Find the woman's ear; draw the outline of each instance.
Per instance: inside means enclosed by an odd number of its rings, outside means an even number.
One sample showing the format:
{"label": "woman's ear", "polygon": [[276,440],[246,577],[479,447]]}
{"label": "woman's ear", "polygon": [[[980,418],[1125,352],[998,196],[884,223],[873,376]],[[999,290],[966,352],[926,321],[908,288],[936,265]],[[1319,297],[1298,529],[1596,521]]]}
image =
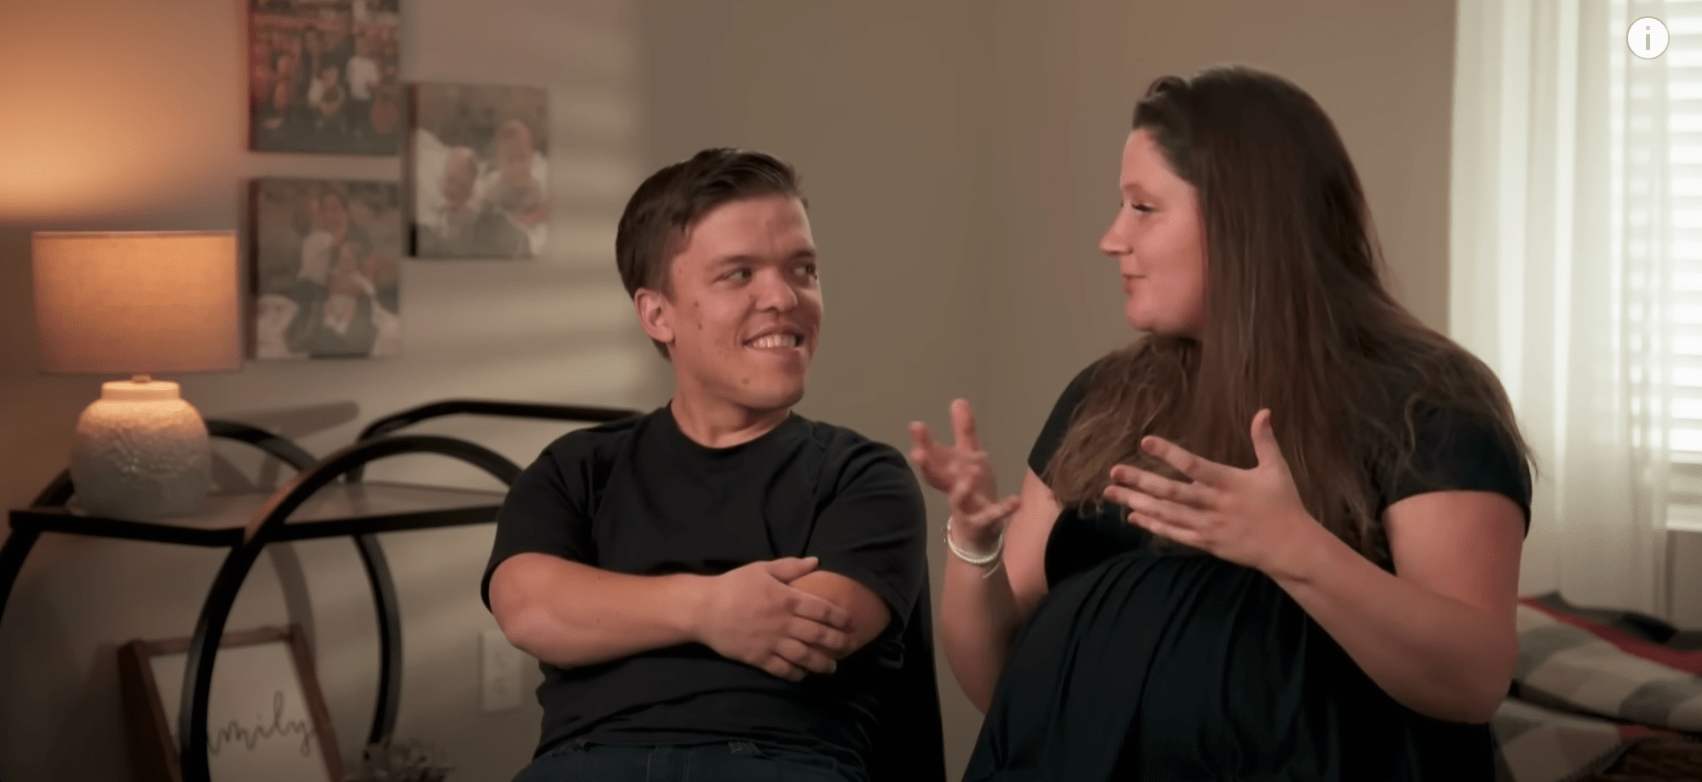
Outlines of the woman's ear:
{"label": "woman's ear", "polygon": [[671,302],[660,292],[645,288],[639,288],[634,295],[634,304],[641,327],[651,339],[671,347],[674,341],[673,310]]}

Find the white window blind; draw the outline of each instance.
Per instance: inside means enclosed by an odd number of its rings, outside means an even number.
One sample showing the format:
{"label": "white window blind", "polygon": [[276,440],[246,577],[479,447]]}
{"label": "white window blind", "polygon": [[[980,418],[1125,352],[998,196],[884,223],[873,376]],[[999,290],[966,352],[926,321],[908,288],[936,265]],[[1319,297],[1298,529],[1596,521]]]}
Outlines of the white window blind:
{"label": "white window blind", "polygon": [[[1666,0],[1659,10],[1671,36],[1667,52],[1650,64],[1665,68],[1665,95],[1640,95],[1634,86],[1626,106],[1631,112],[1627,131],[1635,139],[1639,117],[1665,118],[1665,138],[1652,133],[1655,148],[1643,150],[1634,142],[1613,156],[1617,165],[1630,166],[1631,181],[1639,179],[1635,167],[1665,160],[1664,171],[1652,168],[1648,175],[1657,180],[1664,178],[1664,198],[1652,198],[1645,212],[1632,196],[1623,211],[1629,245],[1636,245],[1640,233],[1652,242],[1667,241],[1670,261],[1670,295],[1663,332],[1669,341],[1671,398],[1667,440],[1671,461],[1668,491],[1668,528],[1702,530],[1702,0]],[[1616,90],[1623,95],[1625,80],[1617,80]],[[1654,105],[1638,106],[1644,100],[1660,102]],[[1626,45],[1622,37],[1615,45]]]}

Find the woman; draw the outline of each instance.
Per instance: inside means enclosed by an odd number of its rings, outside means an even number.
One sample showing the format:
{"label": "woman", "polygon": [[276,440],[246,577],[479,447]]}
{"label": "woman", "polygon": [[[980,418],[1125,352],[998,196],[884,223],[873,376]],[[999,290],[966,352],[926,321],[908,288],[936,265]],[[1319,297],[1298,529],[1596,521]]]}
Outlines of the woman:
{"label": "woman", "polygon": [[1120,171],[1121,206],[1100,248],[1119,263],[1129,323],[1145,336],[1088,366],[1065,389],[1035,444],[1020,496],[1000,499],[966,402],[953,403],[954,445],[936,444],[925,426],[913,424],[914,458],[927,481],[950,496],[941,640],[960,685],[987,716],[965,780],[1492,780],[1495,766],[1488,721],[1507,689],[1518,656],[1514,622],[1519,554],[1528,521],[1529,460],[1502,388],[1485,365],[1408,314],[1385,290],[1358,177],[1329,119],[1305,93],[1280,78],[1243,68],[1215,68],[1188,79],[1160,78],[1136,108]]}

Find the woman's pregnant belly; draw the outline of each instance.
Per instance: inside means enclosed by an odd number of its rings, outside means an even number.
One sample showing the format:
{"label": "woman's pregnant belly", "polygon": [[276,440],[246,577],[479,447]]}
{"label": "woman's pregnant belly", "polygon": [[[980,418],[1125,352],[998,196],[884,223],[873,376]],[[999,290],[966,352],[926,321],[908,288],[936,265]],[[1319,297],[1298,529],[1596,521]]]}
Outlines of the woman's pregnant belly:
{"label": "woman's pregnant belly", "polygon": [[1284,590],[1263,574],[1204,554],[1167,554],[1144,549],[1120,554],[1056,585],[1020,633],[1002,676],[968,779],[1046,779],[1084,782],[1099,779],[1227,780],[1347,780],[1418,779],[1410,712],[1387,697]]}

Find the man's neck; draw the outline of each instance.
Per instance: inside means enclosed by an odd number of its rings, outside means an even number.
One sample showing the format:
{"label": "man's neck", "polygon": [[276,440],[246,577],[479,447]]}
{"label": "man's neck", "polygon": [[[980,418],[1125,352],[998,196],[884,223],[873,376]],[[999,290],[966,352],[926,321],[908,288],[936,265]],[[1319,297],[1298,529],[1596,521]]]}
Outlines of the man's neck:
{"label": "man's neck", "polygon": [[712,448],[727,448],[757,439],[784,422],[791,412],[789,408],[774,410],[753,410],[722,400],[711,400],[692,394],[677,392],[670,404],[670,410],[680,431],[688,438],[701,445]]}

